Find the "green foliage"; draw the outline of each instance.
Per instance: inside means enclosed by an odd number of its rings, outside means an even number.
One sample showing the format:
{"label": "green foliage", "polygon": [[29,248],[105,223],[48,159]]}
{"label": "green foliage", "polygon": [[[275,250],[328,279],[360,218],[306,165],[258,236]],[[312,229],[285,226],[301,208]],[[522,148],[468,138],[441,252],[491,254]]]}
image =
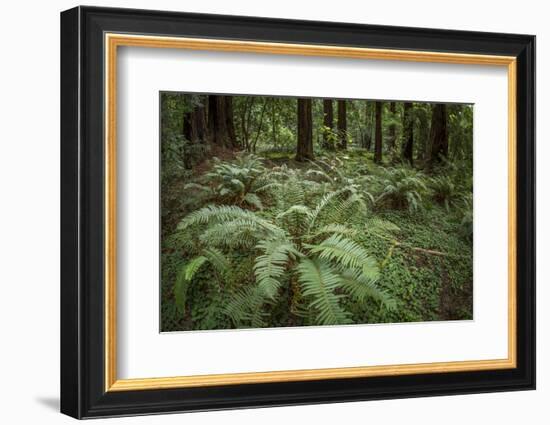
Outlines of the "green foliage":
{"label": "green foliage", "polygon": [[[473,226],[471,125],[472,107],[451,104],[448,109],[449,155],[438,167],[423,171],[428,147],[431,106],[415,102],[412,111],[414,134],[414,167],[402,165],[403,103],[397,102],[395,113],[390,113],[389,102],[384,102],[382,122],[383,136],[383,163],[374,164],[374,102],[348,100],[348,150],[337,151],[336,102],[334,129],[324,127],[322,99],[313,99],[313,132],[315,161],[295,163],[296,133],[296,99],[233,97],[235,131],[243,152],[216,149],[209,143],[192,144],[182,137],[181,116],[196,104],[204,105],[205,96],[186,96],[184,103],[175,95],[162,95],[161,162],[162,247],[161,264],[162,331],[399,322],[472,318],[472,250]],[[395,140],[388,135],[391,126]]]}
{"label": "green foliage", "polygon": [[[253,262],[252,268],[236,274],[218,286],[228,289],[220,307],[236,326],[265,326],[269,321],[270,311],[290,293],[290,303],[296,320],[310,321],[315,324],[349,323],[350,313],[346,311],[344,304],[350,297],[360,304],[371,299],[380,301],[384,307],[392,307],[391,297],[387,293],[377,290],[376,283],[379,276],[377,263],[360,243],[352,239],[360,230],[368,211],[362,188],[356,183],[333,191],[330,183],[320,183],[307,178],[316,178],[320,174],[275,166],[268,175],[275,183],[270,192],[274,200],[269,212],[248,210],[236,205],[209,205],[188,214],[178,225],[177,233],[198,230],[197,245],[188,251],[200,253],[184,265],[175,282],[174,289],[178,306],[186,301],[185,292],[199,268],[212,260],[201,247],[214,247],[227,255],[249,256]],[[233,165],[215,163],[216,169],[231,170]],[[299,318],[303,311],[308,311],[307,317]],[[242,281],[249,283],[243,288]],[[340,223],[348,222],[350,227]]]}
{"label": "green foliage", "polygon": [[263,177],[266,171],[264,166],[258,157],[254,155],[239,154],[233,162],[222,161],[214,156],[212,169],[202,177],[199,181],[186,184],[184,189],[192,189],[201,191],[210,196],[210,198],[222,203],[242,205],[261,210],[263,206],[262,202],[258,194],[269,190],[269,186]]}
{"label": "green foliage", "polygon": [[444,207],[449,212],[452,206],[456,206],[456,203],[463,198],[463,195],[450,176],[443,175],[431,179],[430,183],[430,187],[433,193],[433,197],[436,202]]}
{"label": "green foliage", "polygon": [[381,192],[376,201],[377,204],[394,209],[402,209],[407,208],[411,213],[423,208],[424,199],[428,191],[426,184],[426,178],[421,172],[417,171],[410,167],[403,166],[387,169],[382,172],[382,177],[380,182]]}
{"label": "green foliage", "polygon": [[302,296],[311,298],[310,307],[315,313],[315,319],[318,324],[325,325],[345,324],[351,323],[350,314],[343,309],[340,304],[340,300],[343,298],[343,294],[337,294],[336,291],[341,284],[341,278],[330,265],[324,262],[313,261],[308,258],[304,258],[297,266],[298,276],[298,280],[303,290]]}

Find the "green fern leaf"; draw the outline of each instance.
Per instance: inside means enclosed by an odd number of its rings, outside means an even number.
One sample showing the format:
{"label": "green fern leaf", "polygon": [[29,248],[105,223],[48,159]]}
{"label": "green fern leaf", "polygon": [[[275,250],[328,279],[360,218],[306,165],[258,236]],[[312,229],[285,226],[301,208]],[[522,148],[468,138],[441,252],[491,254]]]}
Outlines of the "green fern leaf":
{"label": "green fern leaf", "polygon": [[246,203],[258,209],[258,210],[262,210],[263,208],[263,204],[261,200],[256,194],[252,193],[248,193],[244,196],[243,201]]}
{"label": "green fern leaf", "polygon": [[297,266],[298,274],[298,280],[303,290],[303,297],[311,297],[310,307],[316,312],[316,321],[322,325],[330,325],[350,323],[350,314],[343,310],[339,303],[342,295],[336,294],[335,291],[339,285],[339,276],[327,263],[315,261],[305,258],[303,258]]}
{"label": "green fern leaf", "polygon": [[335,234],[317,245],[307,245],[311,253],[318,254],[320,258],[335,261],[345,268],[356,268],[360,269],[367,265],[371,265],[373,261],[365,249],[355,241],[346,238],[338,234]]}
{"label": "green fern leaf", "polygon": [[186,297],[189,284],[193,278],[196,273],[200,268],[207,260],[207,258],[203,256],[198,256],[186,264],[181,267],[176,279],[174,286],[174,292],[176,304],[177,308],[183,313],[185,310]]}
{"label": "green fern leaf", "polygon": [[387,310],[394,310],[396,306],[396,301],[385,291],[377,287],[373,278],[357,270],[346,270],[341,276],[341,285],[342,289],[359,301],[362,302],[369,298],[379,301]]}
{"label": "green fern leaf", "polygon": [[276,240],[262,241],[255,247],[264,253],[256,258],[255,261],[254,270],[258,286],[267,297],[273,299],[281,284],[281,279],[285,271],[289,259],[293,258],[299,255],[293,243],[285,239],[281,240]]}

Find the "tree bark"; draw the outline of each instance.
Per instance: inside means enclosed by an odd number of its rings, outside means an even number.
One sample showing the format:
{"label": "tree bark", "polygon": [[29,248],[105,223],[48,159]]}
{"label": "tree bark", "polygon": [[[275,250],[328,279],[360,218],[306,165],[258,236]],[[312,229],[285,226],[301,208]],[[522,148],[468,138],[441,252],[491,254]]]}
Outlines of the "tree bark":
{"label": "tree bark", "polygon": [[299,161],[313,160],[314,158],[313,152],[312,125],[312,99],[307,99],[299,98],[297,104],[298,138],[297,143],[296,160]]}
{"label": "tree bark", "polygon": [[376,102],[375,121],[375,154],[374,159],[376,163],[381,163],[382,159],[382,102]]}
{"label": "tree bark", "polygon": [[183,120],[183,137],[188,141],[192,143],[201,143],[205,141],[206,137],[206,119],[205,115],[206,113],[204,104],[201,101],[201,103],[194,105],[191,110],[184,113]]}
{"label": "tree bark", "polygon": [[271,109],[272,114],[271,118],[272,130],[272,138],[273,138],[272,142],[274,147],[277,147],[278,143],[277,136],[277,131],[276,110],[276,100],[274,97],[271,101],[272,111]]}
{"label": "tree bark", "polygon": [[185,111],[183,114],[183,138],[188,141],[192,141],[193,136],[192,119],[192,112],[190,111]]}
{"label": "tree bark", "polygon": [[[329,129],[331,133],[334,129],[334,122],[333,103],[332,99],[323,99],[323,113],[324,111],[323,119],[323,123],[324,127]],[[326,149],[332,149],[335,147],[331,145],[332,141],[330,140],[328,131],[323,131],[323,147]]]}
{"label": "tree bark", "polygon": [[391,151],[395,148],[396,136],[396,126],[393,120],[396,112],[396,102],[390,102],[390,104],[389,108],[392,115],[392,122],[390,126],[389,127],[389,147]]}
{"label": "tree bark", "polygon": [[224,100],[224,116],[226,120],[227,138],[228,143],[228,147],[233,148],[237,148],[238,146],[235,129],[234,122],[233,104],[233,100],[232,96],[223,96]]}
{"label": "tree bark", "polygon": [[232,99],[230,96],[210,95],[208,98],[208,129],[210,141],[213,144],[218,146],[232,149],[238,146],[235,134]]}
{"label": "tree bark", "polygon": [[373,113],[372,109],[370,106],[370,102],[367,101],[365,104],[365,113],[366,131],[366,135],[365,146],[368,152],[371,150],[372,142],[372,133]]}
{"label": "tree bark", "polygon": [[448,153],[448,140],[447,117],[447,109],[445,104],[436,104],[432,106],[432,112],[430,132],[429,143],[430,148],[429,167],[430,168],[434,165],[442,162],[442,159],[447,157]]}
{"label": "tree bark", "polygon": [[414,141],[413,134],[413,104],[407,101],[404,105],[403,130],[404,140],[402,152],[403,158],[404,160],[408,161],[411,166],[413,165],[413,145]]}
{"label": "tree bark", "polygon": [[347,115],[346,100],[338,100],[338,124],[337,122],[338,128],[338,133],[339,143],[338,147],[341,149],[347,149]]}

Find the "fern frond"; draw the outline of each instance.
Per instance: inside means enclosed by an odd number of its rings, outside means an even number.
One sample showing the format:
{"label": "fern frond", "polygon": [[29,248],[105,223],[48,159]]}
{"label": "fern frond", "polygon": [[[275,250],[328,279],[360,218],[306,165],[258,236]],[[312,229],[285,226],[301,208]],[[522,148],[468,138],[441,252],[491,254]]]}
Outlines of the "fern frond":
{"label": "fern frond", "polygon": [[200,268],[207,260],[207,258],[203,256],[198,256],[186,264],[181,267],[179,273],[177,274],[176,281],[174,285],[174,292],[176,304],[177,308],[182,312],[186,311],[185,310],[186,297],[189,284],[193,278],[196,273]]}
{"label": "fern frond", "polygon": [[374,299],[380,302],[387,310],[394,310],[396,306],[396,301],[385,291],[377,287],[375,283],[376,280],[366,275],[361,271],[357,270],[346,270],[341,276],[341,288],[360,302],[364,302],[368,298]]}
{"label": "fern frond", "polygon": [[222,275],[231,273],[231,264],[230,262],[221,251],[215,248],[209,248],[203,250],[203,254],[207,259],[210,264],[218,271],[218,273]]}
{"label": "fern frond", "polygon": [[346,238],[338,234],[334,234],[319,244],[315,245],[307,245],[307,246],[312,254],[318,254],[320,258],[335,261],[343,267],[348,268],[354,268],[361,269],[365,266],[371,266],[373,261],[365,249],[355,241]]}
{"label": "fern frond", "polygon": [[307,171],[306,170],[305,176],[308,177],[314,177],[319,178],[328,182],[333,182],[334,179],[325,172],[321,170],[315,169],[311,169]]}
{"label": "fern frond", "polygon": [[284,233],[280,228],[269,221],[262,218],[253,212],[241,208],[236,206],[232,206],[224,205],[220,206],[210,205],[187,215],[178,225],[178,230],[183,230],[193,225],[208,224],[212,222],[228,222],[237,219],[246,219],[265,230],[274,234],[280,234]]}
{"label": "fern frond", "polygon": [[365,228],[368,232],[372,232],[385,235],[390,235],[401,230],[399,227],[390,221],[382,219],[378,217],[372,217],[367,220],[365,224]]}
{"label": "fern frond", "polygon": [[185,268],[185,272],[184,274],[185,280],[189,281],[193,279],[193,278],[196,273],[200,268],[207,260],[207,258],[203,256],[200,256],[195,258],[188,263]]}
{"label": "fern frond", "polygon": [[342,224],[329,224],[320,228],[313,236],[317,236],[325,234],[336,234],[348,236],[353,237],[357,236],[358,232],[357,230],[349,227]]}
{"label": "fern frond", "polygon": [[224,308],[222,313],[226,314],[237,328],[241,328],[247,322],[253,327],[261,327],[265,326],[264,318],[265,314],[262,310],[262,306],[264,302],[264,298],[260,289],[256,286],[249,286],[242,289],[231,297],[231,298]]}
{"label": "fern frond", "polygon": [[334,293],[339,285],[340,279],[335,270],[331,268],[329,264],[319,261],[313,261],[307,258],[303,258],[297,266],[298,276],[298,281],[302,288],[304,297],[311,297],[312,301],[308,304],[316,313],[316,321],[322,325],[330,325],[350,323],[350,314],[340,306],[339,301],[344,295]]}
{"label": "fern frond", "polygon": [[256,194],[252,193],[248,193],[243,197],[243,202],[244,202],[258,209],[258,210],[262,210],[263,208],[263,204],[261,200]]}
{"label": "fern frond", "polygon": [[335,198],[340,195],[342,191],[335,191],[327,194],[323,196],[316,206],[316,207],[312,212],[309,225],[310,230],[315,225],[318,218],[324,210],[331,202]]}
{"label": "fern frond", "polygon": [[258,286],[267,297],[273,299],[281,284],[281,278],[283,275],[289,259],[292,259],[299,255],[293,243],[285,239],[280,240],[274,240],[262,241],[255,247],[264,253],[255,258],[254,270]]}

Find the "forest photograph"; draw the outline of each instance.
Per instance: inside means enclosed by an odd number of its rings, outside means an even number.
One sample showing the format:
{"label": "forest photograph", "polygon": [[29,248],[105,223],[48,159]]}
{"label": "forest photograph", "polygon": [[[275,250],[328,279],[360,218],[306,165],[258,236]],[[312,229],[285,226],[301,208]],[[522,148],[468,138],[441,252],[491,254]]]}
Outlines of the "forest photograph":
{"label": "forest photograph", "polygon": [[473,320],[473,105],[392,100],[311,98],[160,92],[160,315],[162,332],[182,331],[468,320]]}

